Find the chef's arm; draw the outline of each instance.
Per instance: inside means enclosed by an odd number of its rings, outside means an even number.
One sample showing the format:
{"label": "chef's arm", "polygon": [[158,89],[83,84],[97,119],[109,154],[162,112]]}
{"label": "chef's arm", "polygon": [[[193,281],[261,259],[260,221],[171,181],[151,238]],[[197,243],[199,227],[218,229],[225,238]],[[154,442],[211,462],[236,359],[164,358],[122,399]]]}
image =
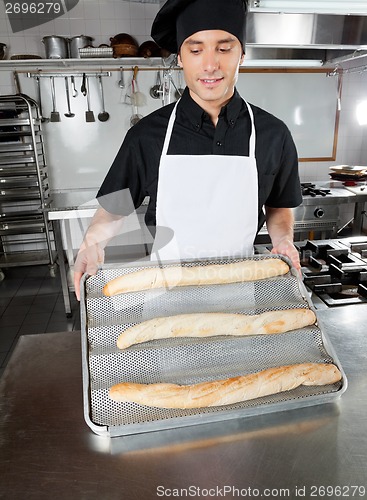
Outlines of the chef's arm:
{"label": "chef's arm", "polygon": [[281,208],[265,207],[267,229],[273,246],[272,253],[284,255],[290,259],[294,267],[299,271],[301,269],[300,265],[299,254],[293,243],[293,234],[294,220],[293,213],[291,208]]}
{"label": "chef's arm", "polygon": [[93,276],[104,261],[104,249],[110,240],[121,232],[124,216],[115,215],[110,213],[100,206],[96,212],[87,230],[77,256],[74,267],[74,279],[75,293],[78,300],[80,300],[80,280],[83,274],[86,273]]}

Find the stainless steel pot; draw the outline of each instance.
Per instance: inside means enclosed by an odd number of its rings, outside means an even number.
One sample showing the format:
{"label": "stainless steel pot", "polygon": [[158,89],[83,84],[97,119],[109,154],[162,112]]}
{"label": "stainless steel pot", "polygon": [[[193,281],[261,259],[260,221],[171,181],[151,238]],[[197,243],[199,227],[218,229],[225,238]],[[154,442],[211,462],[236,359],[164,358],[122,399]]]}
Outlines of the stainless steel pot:
{"label": "stainless steel pot", "polygon": [[80,58],[79,49],[85,48],[92,45],[93,38],[88,36],[82,35],[78,36],[76,36],[70,39],[69,42],[69,47],[70,57],[73,58]]}
{"label": "stainless steel pot", "polygon": [[5,50],[7,46],[6,44],[2,43],[0,43],[0,60],[5,59]]}
{"label": "stainless steel pot", "polygon": [[46,58],[55,59],[64,59],[69,57],[68,43],[68,39],[64,37],[58,36],[47,36],[42,39],[42,42],[45,44]]}

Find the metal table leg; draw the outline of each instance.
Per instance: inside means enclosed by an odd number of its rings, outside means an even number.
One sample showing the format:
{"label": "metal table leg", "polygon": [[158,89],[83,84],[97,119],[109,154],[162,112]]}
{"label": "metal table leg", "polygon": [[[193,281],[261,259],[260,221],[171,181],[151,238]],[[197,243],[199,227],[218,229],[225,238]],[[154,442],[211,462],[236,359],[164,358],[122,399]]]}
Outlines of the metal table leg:
{"label": "metal table leg", "polygon": [[67,317],[71,317],[72,315],[70,297],[67,276],[67,271],[65,263],[63,246],[61,233],[60,220],[52,220],[55,241],[55,245],[58,258],[62,288],[65,311]]}

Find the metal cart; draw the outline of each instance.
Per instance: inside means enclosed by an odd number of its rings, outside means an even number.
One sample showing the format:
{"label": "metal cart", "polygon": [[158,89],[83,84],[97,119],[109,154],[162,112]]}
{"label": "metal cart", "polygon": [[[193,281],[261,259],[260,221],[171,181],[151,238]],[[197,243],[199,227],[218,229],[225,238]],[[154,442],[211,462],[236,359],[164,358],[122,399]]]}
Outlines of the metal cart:
{"label": "metal cart", "polygon": [[23,94],[0,96],[0,249],[0,281],[5,278],[3,268],[25,265],[49,264],[51,277],[55,275],[55,267],[51,236],[51,227],[43,210],[49,198],[49,191],[47,167],[40,114],[37,102]]}

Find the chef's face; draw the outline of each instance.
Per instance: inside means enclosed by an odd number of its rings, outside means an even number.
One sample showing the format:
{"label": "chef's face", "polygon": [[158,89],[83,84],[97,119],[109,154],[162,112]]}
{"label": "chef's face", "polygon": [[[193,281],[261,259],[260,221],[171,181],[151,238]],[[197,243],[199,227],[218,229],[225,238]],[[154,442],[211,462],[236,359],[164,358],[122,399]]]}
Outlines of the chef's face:
{"label": "chef's face", "polygon": [[207,105],[222,107],[232,97],[238,76],[239,66],[243,60],[243,52],[242,45],[236,37],[226,31],[216,30],[208,30],[195,33],[186,39],[181,46],[178,58],[178,63],[183,69],[185,81],[190,91],[191,96],[204,110]]}

